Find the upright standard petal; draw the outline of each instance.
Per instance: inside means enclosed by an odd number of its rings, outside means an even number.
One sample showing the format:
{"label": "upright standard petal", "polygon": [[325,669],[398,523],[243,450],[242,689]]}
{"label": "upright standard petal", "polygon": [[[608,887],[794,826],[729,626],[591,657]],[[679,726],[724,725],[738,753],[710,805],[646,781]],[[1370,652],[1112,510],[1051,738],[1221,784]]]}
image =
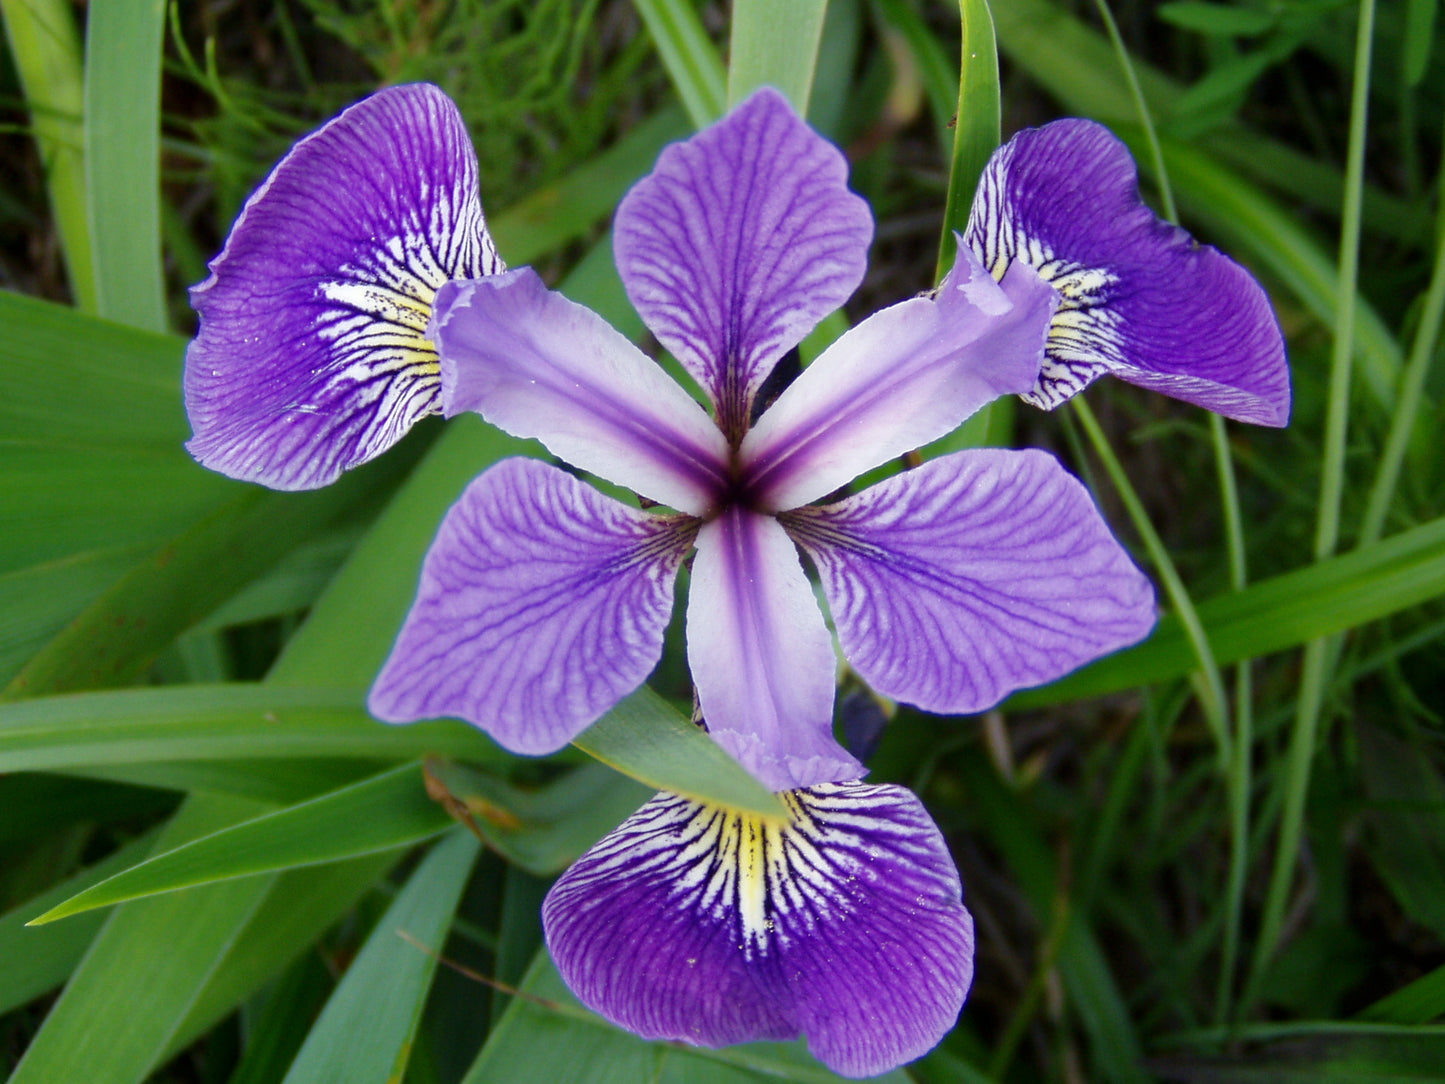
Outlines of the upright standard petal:
{"label": "upright standard petal", "polygon": [[554,752],[643,682],[661,655],[663,634],[671,613],[676,573],[693,539],[694,523],[681,517],[654,516],[622,505],[557,469],[530,459],[506,459],[475,479],[444,520],[423,567],[418,596],[369,698],[375,716],[394,723],[449,716],[473,722],[514,752],[538,754]]}
{"label": "upright standard petal", "polygon": [[646,324],[712,396],[721,427],[733,438],[740,436],[749,418],[753,395],[779,358],[854,291],[863,278],[873,222],[866,203],[846,189],[847,164],[840,152],[806,126],[778,91],[763,87],[713,126],[663,151],[653,172],[631,190],[616,212],[614,234],[616,262],[629,296]]}
{"label": "upright standard petal", "polygon": [[697,538],[687,611],[688,659],[704,718],[713,737],[763,783],[777,791],[861,777],[865,771],[832,737],[832,710],[836,665],[832,641],[793,544],[774,519],[734,506],[701,528]]}
{"label": "upright standard petal", "polygon": [[296,145],[248,200],[207,280],[190,292],[201,329],[187,351],[184,382],[186,408],[195,434],[187,447],[205,465],[228,475],[282,489],[315,489],[387,449],[420,417],[439,410],[438,358],[425,333],[434,293],[449,278],[483,276],[502,269],[482,219],[475,155],[456,106],[436,87],[419,84],[385,89],[353,106]]}
{"label": "upright standard petal", "polygon": [[1083,487],[1044,452],[981,449],[941,457],[836,504],[787,512],[781,521],[816,562],[845,657],[876,691],[936,713],[966,713],[987,709],[1015,689],[1049,682],[1089,661],[1143,638],[1156,621],[1152,588],[1114,538]]}
{"label": "upright standard petal", "polygon": [[443,401],[447,416],[471,409],[513,435],[538,438],[558,457],[669,506],[699,516],[711,510],[726,483],[729,451],[725,439],[698,403],[649,358],[592,311],[547,288],[531,268],[523,268],[484,279],[449,283],[438,293],[431,333],[441,353]]}
{"label": "upright standard petal", "polygon": [[1126,147],[1100,124],[1070,118],[1020,133],[993,155],[980,182],[967,230],[968,243],[997,277],[1015,260],[1030,264],[1061,293],[1040,383],[1026,400],[1053,409],[1105,372],[1241,421],[1280,427],[1289,420],[1290,392],[1282,336],[1264,291],[1248,272],[1211,246],[1200,246],[1184,231],[1158,219],[1139,197],[1137,171]]}
{"label": "upright standard petal", "polygon": [[812,1053],[836,1072],[855,1078],[879,1074],[924,1054],[952,1027],[973,977],[974,931],[945,842],[917,798],[901,787],[850,782],[795,791],[784,796],[792,816],[786,826],[661,793],[562,874],[543,903],[543,921],[548,947],[563,978],[583,1002],[613,1022],[646,1038],[672,1040],[712,1047],[759,1039],[807,1038]]}
{"label": "upright standard petal", "polygon": [[934,295],[902,302],[871,316],[839,339],[788,387],[744,439],[740,456],[749,496],[760,509],[791,509],[822,497],[868,469],[947,434],[980,407],[1001,395],[1027,392],[1037,380],[1049,324],[1057,303],[1056,293],[1029,267],[1016,263],[998,286],[969,250],[961,247],[955,265]]}

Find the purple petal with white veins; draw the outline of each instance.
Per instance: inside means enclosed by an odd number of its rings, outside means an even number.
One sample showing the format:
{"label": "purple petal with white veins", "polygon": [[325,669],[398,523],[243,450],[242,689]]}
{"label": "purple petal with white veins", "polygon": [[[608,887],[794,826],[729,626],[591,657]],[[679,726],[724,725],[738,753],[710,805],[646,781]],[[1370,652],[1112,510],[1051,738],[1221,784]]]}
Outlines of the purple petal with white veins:
{"label": "purple petal with white veins", "polygon": [[752,396],[779,358],[807,335],[821,318],[842,304],[863,279],[873,222],[866,203],[846,189],[847,163],[839,150],[808,128],[778,91],[763,87],[718,123],[663,151],[653,172],[630,191],[618,209],[614,226],[615,260],[631,301],[647,325],[712,396],[723,430],[739,436],[748,421]]}
{"label": "purple petal with white veins", "polygon": [[205,282],[190,291],[201,329],[187,351],[184,382],[186,408],[195,434],[187,447],[204,465],[228,475],[282,489],[315,489],[387,449],[420,417],[439,410],[437,356],[425,333],[435,290],[450,278],[488,275],[502,269],[485,226],[478,196],[476,158],[457,108],[437,87],[418,84],[385,89],[358,103],[297,144],[248,201]]}
{"label": "purple petal with white veins", "polygon": [[686,623],[688,658],[703,715],[713,738],[764,784],[777,791],[863,776],[863,768],[831,736],[836,664],[832,641],[792,542],[774,519],[734,506],[699,530],[691,576]]}
{"label": "purple petal with white veins", "polygon": [[1084,487],[1045,452],[977,449],[940,457],[833,505],[800,509],[782,516],[783,523],[816,563],[845,657],[876,691],[936,713],[967,713],[985,710],[1016,689],[1049,682],[1085,663],[1143,638],[1156,622],[1152,586],[1114,538]]}
{"label": "purple petal with white veins", "polygon": [[811,1052],[832,1070],[852,1078],[879,1074],[924,1054],[953,1026],[972,979],[975,932],[946,843],[916,797],[901,787],[848,782],[787,793],[791,824],[777,825],[730,810],[661,793],[588,852],[554,884],[542,906],[548,948],[564,980],[585,1004],[620,1026],[645,1037],[712,1047],[753,1040],[807,1037]]}
{"label": "purple petal with white veins", "polygon": [[958,260],[934,296],[911,299],[877,313],[852,329],[825,351],[770,406],[744,440],[740,456],[750,498],[757,507],[773,510],[792,508],[820,498],[865,471],[950,432],[977,409],[1001,395],[1025,392],[1036,382],[1057,294],[1034,272],[1021,262],[1010,269],[1000,287],[970,252],[960,246]]}
{"label": "purple petal with white veins", "polygon": [[967,242],[996,276],[1014,260],[1031,264],[1061,293],[1040,385],[1025,399],[1051,409],[1106,372],[1238,420],[1272,426],[1285,425],[1290,409],[1289,379],[1281,333],[1264,291],[1246,270],[1211,246],[1199,246],[1186,231],[1159,220],[1140,198],[1136,167],[1126,147],[1104,127],[1088,120],[1068,119],[1019,133],[993,155],[981,180],[968,225]]}
{"label": "purple petal with white veins", "polygon": [[729,451],[725,439],[700,405],[656,364],[594,312],[546,288],[534,270],[525,267],[484,279],[449,283],[438,293],[431,331],[442,357],[442,399],[448,417],[470,409],[513,435],[538,438],[558,457],[671,507],[699,516],[711,510],[726,482]]}
{"label": "purple petal with white veins", "polygon": [[424,563],[418,595],[369,698],[370,712],[389,723],[455,716],[477,725],[511,751],[534,754],[554,752],[641,684],[660,658],[664,631],[671,614],[676,573],[693,539],[694,520],[645,513],[616,502],[562,471],[530,458],[504,460],[475,479],[445,518]]}

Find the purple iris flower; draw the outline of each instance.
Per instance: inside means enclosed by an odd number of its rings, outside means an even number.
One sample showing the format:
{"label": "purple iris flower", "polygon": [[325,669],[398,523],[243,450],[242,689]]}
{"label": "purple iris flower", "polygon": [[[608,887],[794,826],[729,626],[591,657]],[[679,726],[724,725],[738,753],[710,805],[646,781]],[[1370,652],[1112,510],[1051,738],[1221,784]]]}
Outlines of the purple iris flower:
{"label": "purple iris flower", "polygon": [[877,1075],[925,1053],[953,1026],[973,977],[974,930],[946,844],[916,796],[901,787],[857,783],[827,784],[783,794],[791,819],[781,823],[660,793],[586,854],[555,882],[542,907],[547,946],[564,980],[583,1002],[613,1022],[646,1038],[680,1041],[713,1047],[749,1040],[807,1037],[812,1054],[839,1074],[855,1077]]}
{"label": "purple iris flower", "polygon": [[436,289],[453,278],[473,278],[503,270],[482,218],[475,153],[456,107],[440,89],[426,84],[385,89],[351,107],[296,145],[248,200],[208,278],[190,292],[201,326],[186,354],[184,401],[194,434],[187,447],[202,464],[229,476],[287,490],[319,488],[392,446],[418,418],[441,409],[437,352],[425,334]]}
{"label": "purple iris flower", "polygon": [[859,285],[873,226],[865,203],[847,190],[843,155],[809,129],[775,90],[762,89],[715,125],[670,148],[620,205],[614,225],[616,263],[631,300],[651,330],[703,389],[713,414],[597,315],[552,291],[528,268],[442,286],[427,334],[440,354],[444,412],[476,411],[510,434],[538,438],[558,457],[674,511],[645,511],[616,501],[562,470],[531,459],[506,460],[479,476],[447,515],[424,565],[417,600],[370,695],[372,713],[391,722],[452,715],[470,720],[515,752],[555,751],[645,680],[660,656],[678,569],[694,550],[686,625],[689,665],[709,732],[774,791],[859,779],[863,767],[832,738],[835,649],[797,550],[815,563],[844,656],[876,691],[936,713],[978,712],[1019,687],[1043,683],[1146,635],[1155,620],[1152,589],[1110,533],[1084,488],[1042,452],[989,449],[953,453],[832,503],[815,504],[866,471],[945,434],[994,397],[1034,387],[1058,294],[1028,265],[1017,261],[996,283],[967,247],[937,292],[884,309],[839,338],[751,424],[759,388],[777,361]]}
{"label": "purple iris flower", "polygon": [[1060,298],[1036,386],[1022,397],[1035,405],[1051,410],[1106,373],[1241,421],[1270,426],[1285,426],[1290,412],[1290,386],[1282,336],[1265,292],[1247,271],[1211,246],[1200,246],[1183,230],[1159,219],[1140,199],[1136,166],[1124,144],[1098,123],[1071,117],[1019,133],[990,157],[973,204],[965,239],[976,256],[999,279],[1018,263],[1027,263],[1053,286]]}

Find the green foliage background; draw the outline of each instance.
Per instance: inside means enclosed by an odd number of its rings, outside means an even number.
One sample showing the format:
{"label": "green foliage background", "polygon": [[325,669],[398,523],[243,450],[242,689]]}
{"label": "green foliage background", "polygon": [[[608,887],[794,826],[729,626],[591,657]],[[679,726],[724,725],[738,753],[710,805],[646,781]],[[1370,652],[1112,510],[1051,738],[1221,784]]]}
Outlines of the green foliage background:
{"label": "green foliage background", "polygon": [[[852,318],[931,285],[999,133],[1073,113],[1103,120],[1133,145],[1153,205],[1242,260],[1268,285],[1290,345],[1296,413],[1284,432],[1239,428],[1120,384],[1095,385],[1083,407],[1051,415],[995,409],[949,440],[1041,444],[1070,462],[1158,583],[1165,616],[1150,640],[976,719],[938,720],[900,709],[887,729],[872,775],[917,789],[949,838],[981,933],[977,981],[957,1029],[896,1082],[1359,1082],[1445,1079],[1445,680],[1440,325],[1445,296],[1442,45],[1436,0],[1118,1],[996,0],[862,0],[696,4],[686,0],[289,0],[218,5],[0,0],[8,48],[0,61],[0,896],[0,1068],[14,1084],[588,1081],[737,1082],[834,1080],[795,1043],[698,1051],[646,1043],[612,1029],[571,1000],[541,951],[537,907],[551,877],[660,785],[766,810],[773,800],[682,721],[688,693],[677,643],[653,682],[557,758],[521,761],[459,722],[385,728],[365,716],[363,695],[410,600],[419,561],[442,512],[474,474],[501,455],[541,453],[471,419],[421,427],[394,452],[318,494],[271,494],[209,474],[186,457],[178,375],[192,317],[184,301],[247,194],[295,138],[378,85],[426,78],[455,96],[474,131],[492,230],[509,264],[535,263],[563,289],[640,338],[611,265],[607,216],[660,149],[763,81],[781,84],[848,156],[880,223],[869,278],[848,311]],[[486,846],[427,795],[422,765],[467,809]],[[806,345],[808,356],[847,323],[837,317]]]}

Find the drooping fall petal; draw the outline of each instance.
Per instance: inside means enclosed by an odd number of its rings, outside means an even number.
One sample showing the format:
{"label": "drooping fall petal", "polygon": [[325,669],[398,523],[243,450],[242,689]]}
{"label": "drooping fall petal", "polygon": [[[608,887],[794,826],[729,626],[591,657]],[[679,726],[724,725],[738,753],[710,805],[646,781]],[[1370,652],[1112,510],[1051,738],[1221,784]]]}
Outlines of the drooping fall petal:
{"label": "drooping fall petal", "polygon": [[997,277],[1014,262],[1029,263],[1061,296],[1039,385],[1025,399],[1051,409],[1106,373],[1241,421],[1273,426],[1286,425],[1290,407],[1289,377],[1281,333],[1263,289],[1246,270],[1213,247],[1199,245],[1183,230],[1157,218],[1139,197],[1137,171],[1128,149],[1101,124],[1070,118],[1019,133],[993,155],[979,184],[967,231],[967,242]]}
{"label": "drooping fall petal", "polygon": [[543,922],[549,949],[564,979],[585,1005],[641,1036],[713,1047],[752,1040],[806,1037],[813,1055],[837,1072],[854,1077],[879,1074],[925,1053],[952,1027],[972,980],[974,943],[972,919],[962,903],[960,882],[941,836],[917,798],[902,788],[847,782],[784,794],[793,818],[786,826],[666,794],[656,796],[562,875],[543,902]]}
{"label": "drooping fall petal", "polygon": [[204,465],[231,476],[281,489],[315,489],[387,449],[420,417],[439,410],[438,356],[425,334],[435,290],[451,278],[489,275],[502,269],[482,218],[475,154],[455,105],[436,87],[419,84],[386,89],[356,104],[296,145],[250,198],[204,283],[191,290],[201,329],[187,351],[184,382],[186,409],[195,434],[187,447]]}

